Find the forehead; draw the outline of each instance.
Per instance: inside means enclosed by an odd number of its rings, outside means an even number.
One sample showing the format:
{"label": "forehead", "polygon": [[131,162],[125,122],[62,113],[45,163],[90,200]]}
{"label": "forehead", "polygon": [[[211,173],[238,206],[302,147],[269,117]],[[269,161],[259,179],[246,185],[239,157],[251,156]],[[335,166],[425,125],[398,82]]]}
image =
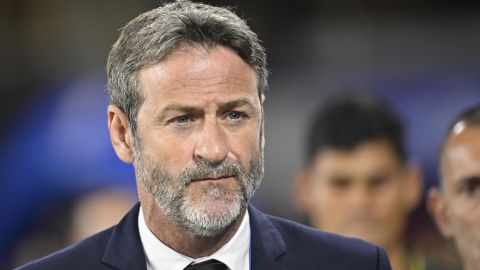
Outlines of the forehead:
{"label": "forehead", "polygon": [[401,164],[390,143],[384,140],[375,140],[373,141],[365,142],[354,148],[349,150],[336,149],[332,148],[320,151],[314,161],[314,166],[317,172],[330,172],[350,174],[367,174],[378,171],[393,170],[397,169]]}
{"label": "forehead", "polygon": [[251,96],[251,97],[258,96],[257,87],[257,79],[255,71],[240,57],[231,49],[221,46],[208,47],[198,46],[189,46],[183,47],[174,52],[161,62],[140,71],[139,79],[145,100],[145,103],[152,102],[158,103],[168,100],[180,99],[184,100],[189,99],[193,101],[210,96],[218,98],[226,95]]}
{"label": "forehead", "polygon": [[458,181],[463,178],[476,175],[480,175],[480,127],[466,127],[456,134],[452,134],[448,140],[444,150],[444,155],[442,162],[443,173],[448,182],[453,182]]}

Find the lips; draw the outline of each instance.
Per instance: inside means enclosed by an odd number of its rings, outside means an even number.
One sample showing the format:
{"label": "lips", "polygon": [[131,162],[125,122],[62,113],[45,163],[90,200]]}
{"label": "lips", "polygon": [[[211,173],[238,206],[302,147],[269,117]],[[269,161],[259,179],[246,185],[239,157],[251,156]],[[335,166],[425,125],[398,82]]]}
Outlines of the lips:
{"label": "lips", "polygon": [[209,177],[205,178],[193,179],[192,182],[205,181],[217,181],[226,180],[233,177],[234,176],[221,176],[217,177]]}

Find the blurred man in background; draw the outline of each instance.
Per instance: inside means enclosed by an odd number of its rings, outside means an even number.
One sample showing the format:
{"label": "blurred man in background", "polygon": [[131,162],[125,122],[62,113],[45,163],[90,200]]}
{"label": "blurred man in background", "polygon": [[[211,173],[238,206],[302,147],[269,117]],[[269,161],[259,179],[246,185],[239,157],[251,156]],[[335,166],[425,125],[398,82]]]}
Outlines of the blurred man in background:
{"label": "blurred man in background", "polygon": [[363,239],[372,242],[385,248],[392,263],[392,268],[397,270],[416,269],[424,269],[425,260],[412,254],[407,248],[404,235],[409,215],[419,202],[421,189],[419,169],[408,164],[404,141],[404,128],[401,120],[397,114],[393,112],[385,102],[369,94],[357,92],[341,92],[327,98],[316,115],[312,124],[307,143],[307,165],[295,181],[296,199],[300,208],[308,217],[312,226],[331,232]]}
{"label": "blurred man in background", "polygon": [[461,113],[450,126],[442,147],[442,151],[440,155],[440,168],[441,180],[440,189],[434,188],[429,192],[429,210],[443,236],[453,240],[460,256],[465,270],[480,270],[480,264],[480,106],[476,106]]}

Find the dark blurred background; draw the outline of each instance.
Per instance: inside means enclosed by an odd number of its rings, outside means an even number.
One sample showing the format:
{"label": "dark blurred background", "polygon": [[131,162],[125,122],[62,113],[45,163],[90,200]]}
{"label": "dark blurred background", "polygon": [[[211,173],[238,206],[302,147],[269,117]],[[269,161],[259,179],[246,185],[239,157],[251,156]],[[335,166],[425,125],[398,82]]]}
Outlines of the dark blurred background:
{"label": "dark blurred background", "polygon": [[[255,199],[255,204],[266,212],[303,222],[303,218],[295,208],[291,194],[291,183],[295,173],[302,165],[304,135],[312,113],[325,93],[344,88],[352,88],[375,92],[385,97],[406,120],[411,161],[422,166],[426,188],[437,182],[436,158],[440,141],[447,124],[456,113],[467,106],[480,102],[480,2],[439,0],[343,1],[320,0],[274,1],[245,0],[241,1],[202,1],[213,5],[232,6],[244,18],[263,41],[267,49],[271,79],[266,104],[266,177]],[[105,64],[107,55],[118,34],[118,29],[135,16],[159,5],[162,1],[142,0],[89,0],[77,1],[55,0],[0,0],[0,7],[0,213],[0,261],[6,265],[24,238],[40,227],[49,228],[49,223],[39,218],[47,212],[61,229],[69,217],[68,211],[60,210],[58,205],[68,208],[72,199],[102,187],[117,186],[135,193],[133,169],[117,160],[110,145],[106,121]],[[414,238],[433,229],[423,204],[412,216]]]}

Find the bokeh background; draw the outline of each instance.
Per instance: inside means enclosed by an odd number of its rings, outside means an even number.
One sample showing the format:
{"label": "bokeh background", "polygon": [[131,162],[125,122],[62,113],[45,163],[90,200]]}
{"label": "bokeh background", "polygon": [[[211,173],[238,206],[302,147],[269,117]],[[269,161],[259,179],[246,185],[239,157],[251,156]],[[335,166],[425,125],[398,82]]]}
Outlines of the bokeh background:
{"label": "bokeh background", "polygon": [[[266,212],[303,222],[304,218],[294,207],[291,185],[295,173],[303,164],[303,141],[312,113],[326,93],[344,88],[372,91],[386,98],[407,122],[410,160],[422,166],[426,188],[438,182],[436,157],[442,136],[450,119],[463,108],[480,102],[480,1],[417,0],[363,1],[299,0],[293,1],[245,0],[240,1],[202,1],[217,5],[232,6],[259,35],[267,49],[271,78],[266,104],[266,177],[255,198],[255,204]],[[120,27],[142,12],[158,6],[161,2],[150,0],[42,0],[0,0],[0,269],[9,267],[22,259],[14,259],[18,250],[33,233],[40,231],[51,236],[62,234],[69,223],[72,200],[92,191],[114,185],[135,195],[133,169],[116,158],[110,144],[106,122],[105,62],[109,50],[116,38]],[[436,233],[422,204],[412,216],[411,237],[415,239],[424,234]],[[39,237],[46,250],[53,240],[62,244],[65,240]],[[420,238],[418,245],[427,249]]]}

